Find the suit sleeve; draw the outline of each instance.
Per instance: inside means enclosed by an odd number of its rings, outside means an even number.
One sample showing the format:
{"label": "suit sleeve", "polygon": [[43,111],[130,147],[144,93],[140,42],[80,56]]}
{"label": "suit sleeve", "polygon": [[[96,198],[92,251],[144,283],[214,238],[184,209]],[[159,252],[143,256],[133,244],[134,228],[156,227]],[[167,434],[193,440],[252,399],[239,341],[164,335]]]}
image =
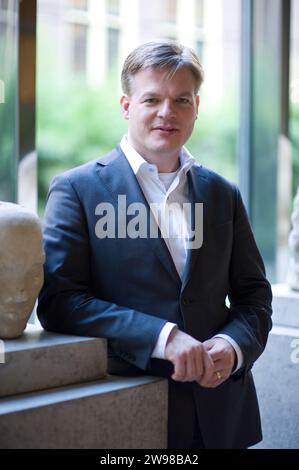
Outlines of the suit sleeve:
{"label": "suit sleeve", "polygon": [[46,330],[55,331],[60,333],[107,338],[114,352],[124,360],[142,369],[146,368],[157,340],[166,320],[102,300],[93,296],[90,290],[90,254],[86,217],[78,196],[67,176],[63,175],[54,179],[49,191],[44,220],[44,246],[46,257],[44,269],[44,285],[40,294],[37,312],[42,325]]}
{"label": "suit sleeve", "polygon": [[256,244],[239,190],[235,188],[235,201],[234,229],[231,260],[230,267],[230,287],[228,296],[230,304],[230,322],[223,327],[220,332],[229,335],[235,340],[242,350],[244,357],[244,364],[239,374],[250,369],[255,361],[262,353],[266,345],[269,332],[272,326],[271,316],[272,312],[271,306],[272,296],[271,287],[265,276],[265,271],[264,264]]}

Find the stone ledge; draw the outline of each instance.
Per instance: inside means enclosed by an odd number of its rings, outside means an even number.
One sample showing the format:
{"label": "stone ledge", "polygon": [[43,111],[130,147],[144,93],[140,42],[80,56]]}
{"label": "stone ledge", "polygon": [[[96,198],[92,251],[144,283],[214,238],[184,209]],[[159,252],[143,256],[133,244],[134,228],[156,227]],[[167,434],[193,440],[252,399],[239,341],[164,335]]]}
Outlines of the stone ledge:
{"label": "stone ledge", "polygon": [[291,290],[286,284],[272,284],[273,300],[273,323],[278,325],[282,325],[290,327],[299,327],[299,292]]}
{"label": "stone ledge", "polygon": [[76,385],[57,389],[0,399],[0,447],[8,449],[39,449],[43,448],[51,449],[70,448],[77,449],[94,448],[103,449],[166,448],[167,444],[167,395],[168,391],[167,380],[154,377],[141,377],[127,378],[107,375],[107,379],[87,384]]}
{"label": "stone ledge", "polygon": [[56,334],[47,332],[40,327],[28,324],[24,334],[18,339],[4,341],[5,363],[0,363],[0,397],[19,394],[84,382],[97,380],[105,376],[107,369],[107,361],[106,340],[99,338],[90,338]]}
{"label": "stone ledge", "polygon": [[256,362],[253,368],[253,373],[260,406],[263,431],[263,441],[253,447],[263,449],[299,449],[299,436],[298,432],[299,412],[298,389],[299,391],[299,375],[298,350],[296,354],[293,344],[293,340],[298,340],[299,334],[299,330],[293,329],[293,333],[287,329],[277,332],[274,326],[274,331],[270,333],[268,342],[265,351],[262,355]]}

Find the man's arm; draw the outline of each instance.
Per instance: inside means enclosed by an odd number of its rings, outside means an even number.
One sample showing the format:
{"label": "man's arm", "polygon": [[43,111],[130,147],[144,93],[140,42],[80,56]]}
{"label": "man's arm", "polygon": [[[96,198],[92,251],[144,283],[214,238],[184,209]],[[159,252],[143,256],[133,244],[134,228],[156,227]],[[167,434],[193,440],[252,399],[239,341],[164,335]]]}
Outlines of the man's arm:
{"label": "man's arm", "polygon": [[90,265],[91,255],[89,245],[88,229],[85,214],[78,196],[67,176],[63,175],[54,179],[49,192],[44,221],[44,246],[46,255],[45,272],[45,282],[39,298],[38,316],[42,325],[45,329],[63,333],[107,338],[115,353],[126,361],[140,368],[145,369],[158,338],[160,331],[166,322],[166,320],[106,301],[94,296],[91,290]]}
{"label": "man's arm", "polygon": [[213,360],[207,350],[202,343],[191,336],[175,327],[169,335],[165,350],[165,358],[173,363],[174,367],[174,371],[171,377],[174,380],[181,382],[197,381],[198,383],[202,384],[202,378],[204,377],[206,382],[208,383],[213,380],[213,376],[215,371]]}
{"label": "man's arm", "polygon": [[247,215],[239,190],[235,187],[235,205],[234,228],[229,282],[230,288],[228,295],[230,303],[230,321],[214,335],[223,334],[233,338],[240,348],[243,355],[244,363],[240,370],[241,373],[250,369],[255,361],[262,353],[265,347],[270,329],[272,325],[271,316],[272,311],[271,307],[272,295],[270,285],[265,276],[265,271],[263,261],[257,248]]}
{"label": "man's arm", "polygon": [[[272,297],[270,285],[265,277],[264,265],[255,242],[245,209],[239,192],[236,187],[235,194],[234,234],[232,249],[230,276],[230,287],[229,297],[231,304],[231,315],[228,323],[211,338],[203,343],[197,341],[182,332],[173,330],[173,334],[169,336],[165,350],[165,357],[177,365],[177,373],[174,373],[173,378],[180,381],[188,381],[197,380],[202,386],[209,387],[218,386],[235,372],[236,377],[250,369],[253,363],[264,350],[271,325],[271,303]],[[213,361],[213,368],[210,360],[203,356],[203,348]],[[197,367],[194,375],[194,362]],[[197,362],[201,356],[203,362]]]}

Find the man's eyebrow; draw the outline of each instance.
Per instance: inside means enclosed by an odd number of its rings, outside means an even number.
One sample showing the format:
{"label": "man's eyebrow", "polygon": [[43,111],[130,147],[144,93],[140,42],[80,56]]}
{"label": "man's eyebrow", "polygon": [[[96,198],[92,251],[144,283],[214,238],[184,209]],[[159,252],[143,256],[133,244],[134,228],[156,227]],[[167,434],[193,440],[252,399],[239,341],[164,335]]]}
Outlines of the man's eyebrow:
{"label": "man's eyebrow", "polygon": [[[142,94],[140,98],[141,100],[145,98],[157,97],[160,96],[158,92],[151,91],[147,91]],[[193,95],[194,94],[189,91],[184,91],[179,93],[175,96],[180,97],[192,97]]]}
{"label": "man's eyebrow", "polygon": [[157,97],[159,94],[153,91],[147,91],[149,92],[145,92],[141,95],[140,99],[144,99],[146,97]]}
{"label": "man's eyebrow", "polygon": [[180,96],[187,96],[192,97],[193,95],[194,94],[189,91],[184,91],[186,92],[182,92],[177,95]]}

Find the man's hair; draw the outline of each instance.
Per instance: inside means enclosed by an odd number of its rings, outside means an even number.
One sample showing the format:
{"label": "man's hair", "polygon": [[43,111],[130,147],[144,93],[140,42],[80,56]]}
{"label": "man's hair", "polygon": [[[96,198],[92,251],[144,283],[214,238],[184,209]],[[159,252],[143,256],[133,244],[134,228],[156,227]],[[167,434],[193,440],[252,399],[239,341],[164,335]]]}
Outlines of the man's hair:
{"label": "man's hair", "polygon": [[190,48],[182,45],[174,41],[156,41],[149,42],[139,46],[132,51],[126,59],[123,66],[121,77],[122,89],[125,94],[130,95],[131,89],[131,78],[141,70],[149,68],[156,68],[163,70],[169,71],[169,79],[175,74],[178,69],[187,68],[192,72],[196,83],[195,90],[197,94],[204,79],[204,74],[202,66],[195,52]]}

